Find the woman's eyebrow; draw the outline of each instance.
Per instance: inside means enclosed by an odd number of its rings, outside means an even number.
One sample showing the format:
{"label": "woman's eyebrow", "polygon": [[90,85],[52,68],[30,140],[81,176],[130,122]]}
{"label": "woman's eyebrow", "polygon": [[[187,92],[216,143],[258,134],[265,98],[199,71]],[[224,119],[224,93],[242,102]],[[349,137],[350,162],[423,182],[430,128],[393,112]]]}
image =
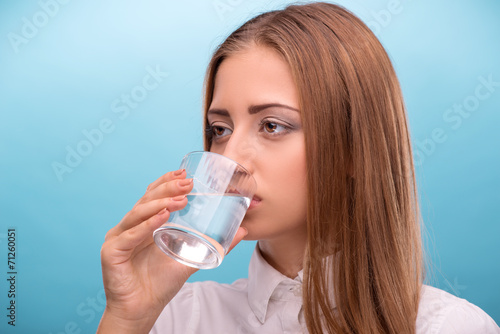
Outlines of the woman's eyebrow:
{"label": "woman's eyebrow", "polygon": [[[298,112],[299,112],[299,110],[290,106],[284,104],[276,103],[267,103],[269,104],[251,105],[248,109],[249,114],[255,114],[260,112],[266,109],[274,107],[283,108]],[[227,109],[219,108],[213,108],[208,110],[207,114],[214,114],[222,116],[229,117],[230,115]]]}
{"label": "woman's eyebrow", "polygon": [[290,106],[278,103],[268,103],[270,104],[253,105],[248,108],[249,115],[250,114],[254,114],[259,112],[265,109],[274,107],[283,108],[299,112],[299,110]]}
{"label": "woman's eyebrow", "polygon": [[217,108],[213,108],[208,110],[207,115],[212,115],[210,114],[218,115],[226,117],[228,117],[230,116],[228,110],[226,109]]}

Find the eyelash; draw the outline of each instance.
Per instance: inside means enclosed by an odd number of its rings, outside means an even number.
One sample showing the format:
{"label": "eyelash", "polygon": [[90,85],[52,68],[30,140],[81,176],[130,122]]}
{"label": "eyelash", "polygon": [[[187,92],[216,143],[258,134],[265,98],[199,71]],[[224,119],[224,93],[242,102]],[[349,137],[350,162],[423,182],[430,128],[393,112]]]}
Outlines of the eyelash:
{"label": "eyelash", "polygon": [[264,126],[267,124],[273,124],[279,127],[281,127],[284,129],[280,132],[276,133],[270,133],[266,131],[269,135],[276,136],[282,135],[288,133],[291,129],[292,128],[288,126],[279,122],[265,119],[260,122],[259,127],[260,129],[264,129]]}
{"label": "eyelash", "polygon": [[[292,127],[288,125],[282,124],[281,122],[277,122],[272,120],[264,119],[259,123],[259,127],[260,131],[264,131],[267,135],[274,137],[280,136],[289,133],[292,129]],[[205,129],[207,136],[211,139],[223,138],[224,137],[228,135],[224,135],[220,137],[214,134],[214,129],[219,128],[232,131],[227,127],[219,125],[212,125],[214,124],[210,125]],[[280,132],[274,133],[267,132],[263,127],[267,124],[272,124],[278,127],[284,128]]]}

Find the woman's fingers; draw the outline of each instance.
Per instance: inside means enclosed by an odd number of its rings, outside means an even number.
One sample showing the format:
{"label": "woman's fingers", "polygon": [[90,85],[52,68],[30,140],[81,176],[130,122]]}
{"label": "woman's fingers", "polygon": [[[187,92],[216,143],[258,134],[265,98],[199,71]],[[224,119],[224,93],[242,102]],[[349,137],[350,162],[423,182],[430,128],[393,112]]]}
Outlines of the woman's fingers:
{"label": "woman's fingers", "polygon": [[134,227],[140,224],[162,210],[165,209],[170,212],[180,210],[187,205],[187,199],[185,195],[175,197],[159,199],[142,204],[135,205],[132,210],[127,213],[120,223],[108,231],[105,238],[107,240],[112,237],[119,235],[125,231]]}
{"label": "woman's fingers", "polygon": [[[130,259],[134,249],[147,238],[151,238],[153,231],[156,229],[168,220],[170,213],[167,209],[162,209],[161,211],[142,223],[129,229],[109,240],[103,245],[102,255],[104,260],[110,265],[120,264]],[[114,252],[107,252],[107,248],[111,248]],[[111,258],[104,259],[104,257],[112,255]]]}
{"label": "woman's fingers", "polygon": [[148,202],[152,200],[168,197],[173,197],[189,193],[193,186],[193,179],[187,179],[183,178],[181,179],[176,179],[165,182],[157,185],[153,188],[148,190],[144,195],[137,203],[138,204]]}
{"label": "woman's fingers", "polygon": [[149,185],[145,195],[140,199],[132,209],[127,213],[119,224],[108,231],[106,235],[105,240],[115,236],[139,224],[164,208],[170,212],[180,210],[187,204],[185,197],[193,188],[193,179],[185,179],[186,173],[184,169],[179,170],[170,172],[165,174]]}
{"label": "woman's fingers", "polygon": [[123,231],[128,229],[134,226],[147,219],[161,210],[161,209],[166,208],[170,212],[177,211],[182,209],[186,206],[187,202],[186,194],[181,194],[174,197],[165,198],[153,200],[145,203],[134,206],[131,211],[128,212],[122,220],[117,226]]}
{"label": "woman's fingers", "polygon": [[180,169],[178,170],[169,172],[163,175],[152,183],[147,187],[147,191],[150,191],[154,189],[160,185],[166,182],[168,182],[177,179],[183,179],[187,176],[186,175],[185,169]]}

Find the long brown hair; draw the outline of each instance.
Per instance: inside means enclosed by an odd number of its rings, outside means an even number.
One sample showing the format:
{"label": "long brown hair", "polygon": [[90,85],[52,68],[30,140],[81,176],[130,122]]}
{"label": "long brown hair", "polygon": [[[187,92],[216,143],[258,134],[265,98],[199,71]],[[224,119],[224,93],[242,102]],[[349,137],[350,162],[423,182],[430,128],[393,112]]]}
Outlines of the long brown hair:
{"label": "long brown hair", "polygon": [[[418,207],[411,146],[403,98],[395,72],[383,47],[366,25],[349,11],[337,5],[325,3],[314,3],[303,5],[292,5],[282,10],[265,13],[250,20],[230,35],[216,50],[208,67],[205,85],[205,116],[212,100],[215,76],[219,66],[224,59],[253,45],[265,46],[278,52],[290,66],[299,95],[299,102],[305,138],[308,175],[307,245],[304,263],[303,299],[306,322],[310,333],[414,333],[423,274]],[[205,136],[205,149],[210,150],[210,135]]]}

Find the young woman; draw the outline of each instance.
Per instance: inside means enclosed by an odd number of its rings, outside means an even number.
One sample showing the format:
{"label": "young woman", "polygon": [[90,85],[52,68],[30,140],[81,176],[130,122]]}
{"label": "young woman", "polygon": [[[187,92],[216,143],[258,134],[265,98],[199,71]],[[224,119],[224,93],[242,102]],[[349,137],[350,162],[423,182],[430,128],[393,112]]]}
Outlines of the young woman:
{"label": "young woman", "polygon": [[233,242],[233,247],[242,239],[259,241],[250,262],[249,277],[228,285],[212,282],[184,283],[195,270],[170,259],[157,248],[152,239],[153,231],[168,220],[169,213],[185,207],[192,182],[182,170],[167,173],[151,184],[144,195],[118,225],[108,232],[102,250],[102,264],[107,303],[98,332],[103,333],[361,333],[500,333],[499,329],[491,318],[474,305],[440,290],[422,284],[423,276],[418,210],[410,140],[402,95],[390,60],[376,37],[360,20],[342,7],[324,3],[312,3],[263,14],[246,23],[227,38],[216,51],[208,68],[205,91],[205,149],[228,156],[246,167],[254,176],[258,185],[257,193]]}

